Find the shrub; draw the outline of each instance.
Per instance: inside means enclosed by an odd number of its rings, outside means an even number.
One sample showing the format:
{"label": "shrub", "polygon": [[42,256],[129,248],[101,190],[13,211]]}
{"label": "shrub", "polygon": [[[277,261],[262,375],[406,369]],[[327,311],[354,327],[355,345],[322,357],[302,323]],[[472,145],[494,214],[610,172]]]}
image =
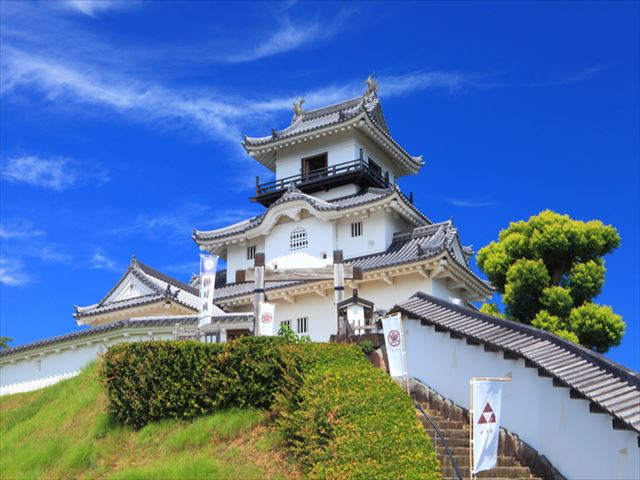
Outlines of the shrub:
{"label": "shrub", "polygon": [[284,433],[289,448],[310,478],[441,478],[432,443],[417,419],[412,401],[389,376],[372,366],[363,356],[359,347],[354,345],[316,344],[307,347],[301,352],[306,372],[297,394],[289,400],[288,408],[280,414],[277,423]]}

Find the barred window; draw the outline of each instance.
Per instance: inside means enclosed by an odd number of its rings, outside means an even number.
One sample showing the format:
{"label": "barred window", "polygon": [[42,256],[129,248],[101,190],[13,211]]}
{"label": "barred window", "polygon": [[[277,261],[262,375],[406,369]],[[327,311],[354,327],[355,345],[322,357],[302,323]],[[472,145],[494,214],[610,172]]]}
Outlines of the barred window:
{"label": "barred window", "polygon": [[256,246],[254,245],[247,247],[246,254],[247,260],[253,260],[255,257],[256,250]]}
{"label": "barred window", "polygon": [[287,326],[290,330],[291,328],[291,320],[282,320],[284,321],[280,321],[280,327]]}
{"label": "barred window", "polygon": [[308,317],[299,317],[301,318],[297,318],[297,333],[300,334],[304,334],[308,333]]}
{"label": "barred window", "polygon": [[293,252],[303,250],[308,247],[308,240],[307,231],[302,228],[296,228],[291,232],[290,237],[290,251]]}
{"label": "barred window", "polygon": [[363,226],[362,221],[358,221],[358,222],[351,223],[351,237],[355,237],[362,236],[363,230]]}

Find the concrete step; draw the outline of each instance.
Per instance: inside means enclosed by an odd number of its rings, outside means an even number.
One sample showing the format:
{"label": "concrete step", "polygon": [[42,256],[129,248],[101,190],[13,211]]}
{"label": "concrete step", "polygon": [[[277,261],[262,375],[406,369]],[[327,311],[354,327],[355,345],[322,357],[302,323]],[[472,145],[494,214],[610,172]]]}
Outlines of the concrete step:
{"label": "concrete step", "polygon": [[[482,478],[491,479],[498,478],[521,479],[532,479],[533,477],[527,467],[517,466],[497,466],[490,470],[483,471],[477,474],[477,478]],[[447,464],[445,465],[441,465],[442,478],[452,477],[452,467]],[[469,478],[470,473],[468,466],[458,465],[461,475],[465,478]]]}
{"label": "concrete step", "polygon": [[[469,452],[458,454],[454,454],[453,458],[455,460],[459,467],[468,467],[470,463]],[[513,458],[509,457],[498,457],[498,467],[522,467]],[[442,455],[438,454],[441,465],[449,465],[450,463],[448,456],[444,452]]]}
{"label": "concrete step", "polygon": [[[469,442],[468,438],[453,438],[445,436],[445,440],[450,448],[458,447],[462,447],[469,448]],[[436,437],[434,443],[437,447],[439,446],[443,446],[442,442],[439,437]],[[432,434],[429,434],[430,438],[434,438]]]}
{"label": "concrete step", "polygon": [[[466,430],[468,434],[468,428],[466,424],[462,422],[446,420],[434,421],[434,422],[440,431],[448,429]],[[422,423],[425,427],[432,428],[432,427],[428,420],[424,417],[420,419]]]}

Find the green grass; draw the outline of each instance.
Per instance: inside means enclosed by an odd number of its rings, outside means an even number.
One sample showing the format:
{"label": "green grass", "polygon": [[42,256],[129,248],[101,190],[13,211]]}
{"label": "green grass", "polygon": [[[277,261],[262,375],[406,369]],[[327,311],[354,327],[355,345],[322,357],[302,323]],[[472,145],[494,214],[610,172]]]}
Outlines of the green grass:
{"label": "green grass", "polygon": [[150,424],[138,431],[116,424],[106,412],[106,401],[97,377],[96,366],[92,364],[79,376],[39,391],[0,398],[0,479],[50,478],[183,479],[204,478],[284,478],[295,476],[295,468],[284,461],[279,449],[281,438],[268,423],[263,411],[252,409],[232,409],[201,417],[190,422],[167,420]]}

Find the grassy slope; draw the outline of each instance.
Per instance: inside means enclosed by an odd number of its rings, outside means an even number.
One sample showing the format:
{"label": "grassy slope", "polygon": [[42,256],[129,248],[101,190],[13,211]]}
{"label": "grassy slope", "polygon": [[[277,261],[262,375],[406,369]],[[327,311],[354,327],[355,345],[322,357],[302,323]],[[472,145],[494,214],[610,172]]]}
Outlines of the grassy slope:
{"label": "grassy slope", "polygon": [[112,424],[106,412],[106,402],[93,364],[78,377],[39,391],[0,398],[0,478],[116,478],[120,479],[185,478],[284,478],[297,476],[294,468],[287,463],[277,450],[280,439],[267,424],[264,413],[258,410],[234,409],[203,417],[191,422],[169,420],[151,424],[138,431]]}

